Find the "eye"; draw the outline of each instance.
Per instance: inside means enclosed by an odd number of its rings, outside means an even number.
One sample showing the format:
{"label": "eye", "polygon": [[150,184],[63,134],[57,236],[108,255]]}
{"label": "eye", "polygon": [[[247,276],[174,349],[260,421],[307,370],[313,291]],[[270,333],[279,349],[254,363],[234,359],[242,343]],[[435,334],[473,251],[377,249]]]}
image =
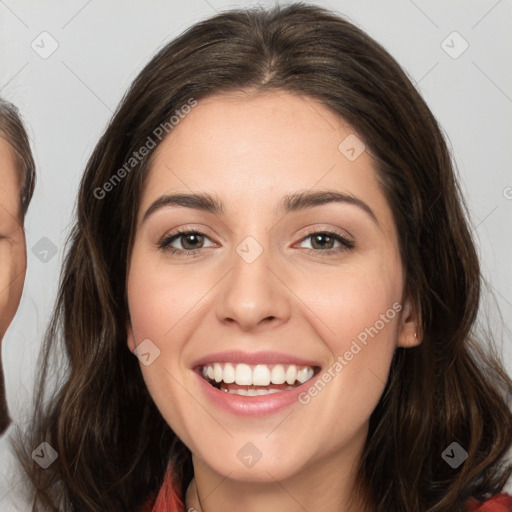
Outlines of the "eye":
{"label": "eye", "polygon": [[[185,255],[196,254],[199,249],[203,248],[204,240],[209,238],[203,233],[196,230],[178,230],[178,231],[162,239],[158,244],[159,248],[168,251],[172,254],[181,254]],[[170,245],[178,241],[182,245],[183,249],[177,248],[172,245]]]}
{"label": "eye", "polygon": [[[315,231],[308,233],[308,235],[302,239],[302,243],[311,238],[311,248],[305,248],[309,251],[322,255],[330,255],[353,249],[355,245],[354,241],[336,232],[330,231]],[[333,246],[337,243],[339,244],[337,247]]]}
{"label": "eye", "polygon": [[[197,230],[178,230],[177,232],[165,237],[159,242],[158,247],[173,254],[186,255],[197,255],[200,250],[205,248],[204,243],[205,239],[210,239],[207,235]],[[308,252],[312,252],[316,255],[330,255],[353,249],[355,245],[354,241],[336,232],[330,231],[312,231],[300,240],[303,244],[306,240],[311,239],[311,248],[305,248]],[[182,248],[174,247],[175,242],[179,242]],[[338,246],[334,246],[337,242]]]}

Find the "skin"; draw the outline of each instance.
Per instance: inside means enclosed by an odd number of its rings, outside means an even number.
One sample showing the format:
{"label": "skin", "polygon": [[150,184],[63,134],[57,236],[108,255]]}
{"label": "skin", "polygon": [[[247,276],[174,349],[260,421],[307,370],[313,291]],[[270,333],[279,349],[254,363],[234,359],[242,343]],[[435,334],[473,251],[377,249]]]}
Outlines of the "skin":
{"label": "skin", "polygon": [[[356,465],[363,449],[370,416],[382,395],[395,347],[417,345],[417,319],[407,298],[403,296],[404,278],[393,214],[378,184],[370,155],[365,151],[352,163],[337,148],[353,130],[318,102],[282,92],[263,95],[221,94],[200,101],[155,151],[142,196],[127,281],[130,321],[127,327],[127,345],[132,352],[144,339],[150,339],[162,352],[152,364],[140,367],[151,395],[166,421],[192,451],[195,476],[186,495],[187,507],[214,512],[237,509],[249,512],[263,510],[300,511],[364,510],[348,503]],[[306,406],[298,403],[280,412],[256,418],[240,417],[220,409],[204,398],[192,369],[195,360],[214,352],[236,349],[252,352],[278,351],[317,361],[324,371],[349,349],[356,336],[375,323],[395,303],[401,303],[402,309]],[[331,190],[356,196],[373,210],[377,223],[360,207],[347,203],[330,203],[283,215],[275,211],[280,198],[297,190]],[[144,213],[161,194],[208,192],[223,199],[225,214],[218,215],[181,206],[165,206],[143,219]],[[324,256],[307,231],[314,228],[316,234],[327,228],[355,241],[355,248]],[[177,250],[198,247],[196,256],[176,255],[157,247],[159,241],[179,228],[196,229],[207,235],[198,241],[183,236],[171,243]],[[249,235],[263,247],[263,253],[249,265],[235,249]],[[247,442],[254,443],[263,456],[251,469],[243,466],[236,454]],[[326,247],[340,247],[336,241]]]}
{"label": "skin", "polygon": [[[11,147],[4,139],[0,137],[0,272],[0,344],[9,326],[13,319],[20,302],[26,271],[26,249],[25,236],[23,231],[19,197],[21,188],[20,173],[16,170],[16,165]],[[9,422],[4,386],[3,370],[0,356],[0,434],[5,429]]]}

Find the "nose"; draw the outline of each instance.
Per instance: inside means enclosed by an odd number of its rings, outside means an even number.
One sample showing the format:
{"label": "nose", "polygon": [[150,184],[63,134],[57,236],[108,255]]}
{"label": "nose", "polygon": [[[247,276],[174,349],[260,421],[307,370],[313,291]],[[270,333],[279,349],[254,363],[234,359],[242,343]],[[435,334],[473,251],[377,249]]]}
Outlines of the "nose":
{"label": "nose", "polygon": [[218,320],[222,323],[236,325],[242,331],[254,331],[272,326],[276,327],[286,322],[290,316],[291,302],[290,292],[283,282],[283,272],[276,267],[276,262],[273,266],[269,253],[264,250],[254,261],[250,262],[235,252],[232,260],[233,266],[231,270],[223,280],[217,299],[216,311]]}

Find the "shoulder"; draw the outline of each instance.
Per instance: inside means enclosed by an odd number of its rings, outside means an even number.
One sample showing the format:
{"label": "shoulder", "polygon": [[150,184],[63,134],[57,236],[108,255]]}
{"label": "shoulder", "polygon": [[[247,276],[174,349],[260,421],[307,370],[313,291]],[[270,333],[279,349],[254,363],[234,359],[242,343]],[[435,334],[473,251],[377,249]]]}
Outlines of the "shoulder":
{"label": "shoulder", "polygon": [[503,493],[493,497],[485,502],[481,502],[473,498],[467,502],[467,512],[512,512],[512,498],[508,493]]}

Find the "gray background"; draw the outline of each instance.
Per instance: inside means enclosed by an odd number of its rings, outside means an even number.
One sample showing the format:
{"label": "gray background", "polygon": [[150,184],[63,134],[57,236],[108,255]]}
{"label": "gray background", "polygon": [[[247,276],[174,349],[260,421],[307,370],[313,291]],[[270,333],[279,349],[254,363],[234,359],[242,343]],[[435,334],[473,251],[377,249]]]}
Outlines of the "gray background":
{"label": "gray background", "polygon": [[[250,6],[252,2],[224,3],[220,0],[154,1],[101,1],[97,0],[37,1],[0,0],[0,94],[20,108],[29,127],[37,166],[37,187],[26,221],[28,269],[25,289],[19,311],[5,338],[2,346],[8,398],[12,416],[18,421],[29,403],[37,352],[55,297],[66,236],[70,227],[78,184],[87,159],[123,93],[143,66],[158,48],[198,20],[230,7]],[[446,1],[334,1],[315,2],[344,14],[387,48],[405,69],[424,97],[447,134],[468,203],[483,268],[496,302],[488,301],[488,314],[502,347],[508,370],[512,373],[512,343],[509,330],[512,317],[512,154],[512,60],[512,0]],[[32,251],[44,236],[56,247],[56,254],[44,262]],[[31,47],[39,44],[40,52],[51,47],[51,38],[39,35],[46,30],[58,44],[57,50],[45,59]],[[456,35],[447,37],[456,30],[470,46],[458,56],[465,42]],[[499,310],[506,328],[500,326]],[[275,2],[259,2],[269,7]]]}

